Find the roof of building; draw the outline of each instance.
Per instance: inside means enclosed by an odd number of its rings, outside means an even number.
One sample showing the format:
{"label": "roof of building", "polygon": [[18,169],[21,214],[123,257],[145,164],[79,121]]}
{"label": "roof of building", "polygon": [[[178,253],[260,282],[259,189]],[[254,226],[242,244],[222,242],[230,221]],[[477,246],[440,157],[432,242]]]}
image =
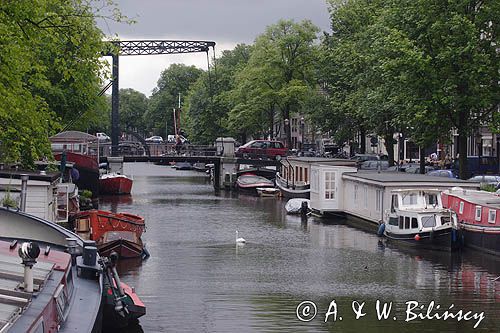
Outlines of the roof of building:
{"label": "roof of building", "polygon": [[4,169],[0,171],[0,178],[21,179],[21,175],[28,175],[30,180],[36,180],[40,181],[53,182],[60,178],[60,173],[58,172],[31,171],[21,170],[16,170]]}
{"label": "roof of building", "polygon": [[309,163],[333,164],[342,165],[353,166],[357,165],[355,160],[344,159],[338,158],[314,157],[305,157],[289,156],[287,159],[291,161],[297,161]]}
{"label": "roof of building", "polygon": [[374,182],[387,183],[409,183],[413,182],[418,183],[429,182],[437,185],[450,183],[467,185],[468,186],[475,186],[479,187],[480,183],[475,181],[463,180],[452,178],[434,176],[430,176],[419,174],[408,173],[400,172],[387,172],[367,171],[357,171],[359,172],[348,173],[344,173],[344,176],[349,177],[362,179]]}
{"label": "roof of building", "polygon": [[86,133],[78,131],[66,131],[56,134],[48,139],[52,142],[86,142],[99,140],[96,136]]}

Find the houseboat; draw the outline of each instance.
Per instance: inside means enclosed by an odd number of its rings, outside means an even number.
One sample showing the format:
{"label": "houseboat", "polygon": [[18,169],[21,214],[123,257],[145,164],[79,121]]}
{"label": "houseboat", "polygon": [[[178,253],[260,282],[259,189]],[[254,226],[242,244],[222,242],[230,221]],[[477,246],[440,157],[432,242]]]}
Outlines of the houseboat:
{"label": "houseboat", "polygon": [[310,198],[310,190],[311,166],[316,163],[324,165],[355,167],[357,162],[344,159],[336,159],[317,157],[287,157],[286,159],[282,159],[279,171],[276,175],[276,185],[280,190],[284,198]]}
{"label": "houseboat", "polygon": [[443,208],[441,197],[441,191],[436,189],[425,189],[404,189],[391,191],[391,204],[390,209],[385,212],[384,220],[378,231],[379,235],[384,235],[387,239],[415,247],[446,251],[458,249],[462,244],[462,239],[458,230],[456,214],[452,210]]}
{"label": "houseboat", "polygon": [[72,162],[76,170],[74,180],[79,189],[91,190],[93,196],[97,197],[99,193],[99,156],[98,137],[89,134],[77,131],[62,132],[49,138],[51,145],[52,151],[56,160],[60,161],[64,168],[65,162]]}
{"label": "houseboat", "polygon": [[[8,274],[0,274],[0,282],[4,286],[17,286],[10,289],[0,288],[0,317],[0,332],[101,332],[102,327],[106,327],[114,331],[118,328],[123,327],[145,314],[145,307],[133,289],[121,281],[116,271],[116,255],[109,258],[99,256],[94,242],[84,240],[74,233],[54,223],[38,217],[15,210],[0,208],[0,259],[1,271]],[[33,248],[33,255],[22,257],[23,267],[16,258],[20,247],[24,253],[26,248]],[[22,287],[18,287],[20,281],[24,280]],[[25,274],[19,273],[24,270]]]}
{"label": "houseboat", "polygon": [[24,211],[35,216],[57,223],[68,222],[71,217],[79,210],[78,189],[73,183],[61,183],[60,173],[53,172],[37,171],[9,170],[0,170],[0,206],[9,206],[13,208],[19,208],[21,201],[21,195],[23,184],[23,178],[26,183],[26,195]]}
{"label": "houseboat", "polygon": [[500,198],[497,194],[484,191],[478,191],[469,189],[461,188],[453,188],[443,192],[442,195],[443,205],[455,211],[458,216],[458,223],[464,235],[464,242],[466,246],[480,250],[498,256],[500,255]]}
{"label": "houseboat", "polygon": [[1,269],[0,282],[2,286],[0,293],[0,332],[100,332],[102,323],[102,310],[103,280],[95,248],[85,247],[82,241],[76,235],[53,223],[36,217],[15,211],[0,208],[0,263]]}
{"label": "houseboat", "polygon": [[390,210],[393,190],[406,189],[434,189],[442,191],[457,186],[469,189],[479,189],[479,182],[474,182],[442,177],[434,177],[418,174],[409,174],[393,172],[358,171],[354,168],[341,167],[316,163],[311,166],[311,209],[316,213],[322,214],[336,213],[345,214],[371,223],[376,228],[385,221],[384,217],[385,211]]}

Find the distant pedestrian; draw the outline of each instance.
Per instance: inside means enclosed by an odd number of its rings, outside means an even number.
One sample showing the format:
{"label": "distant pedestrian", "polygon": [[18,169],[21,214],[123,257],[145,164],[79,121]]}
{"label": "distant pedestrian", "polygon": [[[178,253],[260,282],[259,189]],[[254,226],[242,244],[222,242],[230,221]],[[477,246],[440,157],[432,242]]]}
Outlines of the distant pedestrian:
{"label": "distant pedestrian", "polygon": [[177,155],[181,155],[180,154],[182,147],[182,141],[179,135],[176,135],[175,140],[175,147]]}

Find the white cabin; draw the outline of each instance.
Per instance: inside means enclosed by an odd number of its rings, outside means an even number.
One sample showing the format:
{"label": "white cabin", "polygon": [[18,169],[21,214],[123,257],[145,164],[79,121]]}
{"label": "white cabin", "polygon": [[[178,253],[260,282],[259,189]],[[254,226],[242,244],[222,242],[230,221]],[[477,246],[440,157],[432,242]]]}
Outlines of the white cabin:
{"label": "white cabin", "polygon": [[55,173],[33,172],[29,171],[25,172],[12,170],[0,170],[0,206],[3,206],[5,198],[8,197],[14,201],[17,207],[20,207],[21,197],[21,188],[22,184],[20,176],[23,174],[29,175],[29,179],[27,183],[26,204],[25,212],[32,215],[54,222],[68,222],[68,205],[69,197],[75,190],[74,184],[68,183],[60,183],[60,173]]}
{"label": "white cabin", "polygon": [[[384,221],[385,211],[391,209],[391,191],[402,189],[416,189],[431,188],[441,191],[457,186],[468,189],[478,189],[480,184],[476,182],[440,177],[434,177],[417,174],[407,174],[403,172],[382,172],[358,171],[354,168],[347,168],[315,164],[311,167],[318,175],[318,182],[314,185],[316,193],[313,197],[313,182],[311,174],[311,208],[322,214],[330,212],[341,212],[378,224]],[[332,178],[327,178],[325,172],[335,175],[335,199],[328,198],[327,192],[332,190]]]}
{"label": "white cabin", "polygon": [[345,173],[349,173],[356,172],[356,168],[354,167],[329,165],[325,164],[316,163],[311,165],[310,178],[310,197],[311,209],[314,211],[319,211],[321,214],[325,212],[343,212],[345,209],[345,197],[343,191],[345,185],[342,175]]}

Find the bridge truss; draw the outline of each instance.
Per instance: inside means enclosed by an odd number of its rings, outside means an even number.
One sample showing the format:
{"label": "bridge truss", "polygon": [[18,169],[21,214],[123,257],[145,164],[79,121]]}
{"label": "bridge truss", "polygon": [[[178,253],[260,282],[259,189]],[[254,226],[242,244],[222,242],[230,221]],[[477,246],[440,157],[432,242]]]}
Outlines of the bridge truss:
{"label": "bridge truss", "polygon": [[111,131],[112,155],[117,157],[120,133],[119,120],[119,56],[142,55],[156,55],[206,52],[208,57],[208,53],[211,46],[213,50],[216,43],[212,41],[166,40],[137,40],[133,41],[112,41],[110,50],[106,55],[112,57],[112,100]]}

